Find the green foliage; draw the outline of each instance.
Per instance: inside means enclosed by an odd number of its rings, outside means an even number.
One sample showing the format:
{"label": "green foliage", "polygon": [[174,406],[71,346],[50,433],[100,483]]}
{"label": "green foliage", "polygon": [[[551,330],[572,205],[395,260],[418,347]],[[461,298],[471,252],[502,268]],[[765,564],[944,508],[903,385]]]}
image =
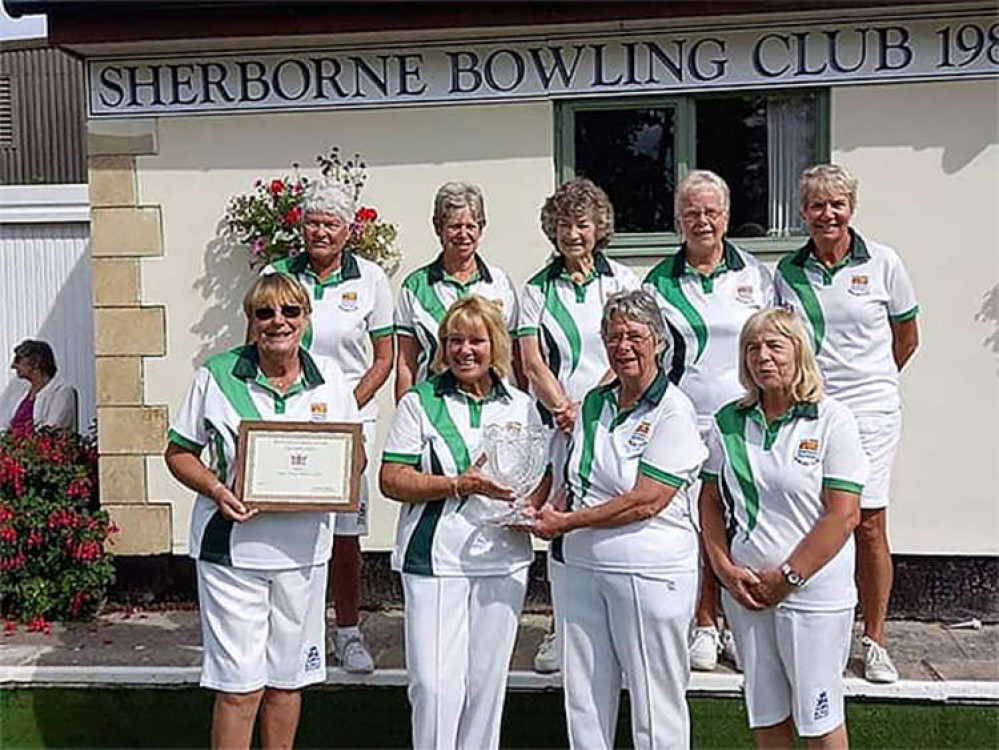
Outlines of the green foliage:
{"label": "green foliage", "polygon": [[111,556],[104,548],[109,536],[117,530],[111,517],[98,507],[97,474],[97,455],[95,443],[70,431],[42,428],[33,434],[7,432],[0,435],[0,610],[9,621],[27,622],[32,630],[47,630],[49,620],[83,619],[92,616],[100,606],[113,579]]}

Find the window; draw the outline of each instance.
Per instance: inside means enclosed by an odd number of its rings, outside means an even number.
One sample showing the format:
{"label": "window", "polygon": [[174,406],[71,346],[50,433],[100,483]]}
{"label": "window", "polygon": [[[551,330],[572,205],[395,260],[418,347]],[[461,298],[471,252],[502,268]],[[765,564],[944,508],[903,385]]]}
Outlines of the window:
{"label": "window", "polygon": [[800,245],[801,228],[796,191],[798,174],[808,165],[828,159],[827,98],[823,91],[731,93],[580,101],[557,104],[557,151],[559,180],[586,175],[606,190],[615,206],[616,232],[610,251],[633,255],[660,255],[680,243],[674,225],[673,195],[677,181],[694,168],[710,169],[723,177],[732,189],[729,235],[749,250],[780,252]]}

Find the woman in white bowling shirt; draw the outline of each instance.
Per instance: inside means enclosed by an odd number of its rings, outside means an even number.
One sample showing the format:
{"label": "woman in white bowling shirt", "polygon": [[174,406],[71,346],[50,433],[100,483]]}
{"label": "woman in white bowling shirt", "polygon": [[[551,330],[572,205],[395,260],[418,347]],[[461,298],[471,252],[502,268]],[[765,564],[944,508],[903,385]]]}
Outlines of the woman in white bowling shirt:
{"label": "woman in white bowling shirt", "polygon": [[600,328],[615,381],[591,389],[584,398],[576,424],[566,468],[566,509],[563,513],[546,504],[536,513],[535,532],[552,540],[552,555],[564,562],[560,589],[564,630],[563,671],[570,746],[587,750],[613,747],[622,676],[630,693],[633,743],[636,748],[687,748],[690,742],[689,719],[685,693],[689,675],[687,635],[697,593],[698,539],[687,509],[686,489],[708,453],[698,434],[694,409],[688,398],[670,381],[660,364],[666,338],[665,327],[655,300],[646,291],[634,290],[612,295],[606,303]]}
{"label": "woman in white bowling shirt", "polygon": [[810,748],[847,748],[842,675],[848,655],[855,604],[853,531],[860,518],[859,500],[868,469],[854,417],[846,406],[823,394],[821,378],[803,325],[791,310],[771,309],[754,314],[747,322],[740,338],[740,376],[746,395],[718,410],[709,440],[710,455],[705,468],[700,502],[705,552],[726,591],[722,595],[745,672],[745,696],[749,721],[758,748],[793,747],[794,728]]}
{"label": "woman in white bowling shirt", "polygon": [[509,665],[533,553],[529,535],[487,522],[501,511],[514,494],[479,471],[483,428],[491,424],[541,424],[533,399],[504,382],[510,371],[510,339],[498,304],[474,294],[455,301],[441,320],[434,370],[439,373],[408,391],[400,401],[384,449],[380,480],[383,494],[402,503],[392,566],[402,574],[405,600],[405,646],[412,717],[412,746],[416,748],[497,748]]}

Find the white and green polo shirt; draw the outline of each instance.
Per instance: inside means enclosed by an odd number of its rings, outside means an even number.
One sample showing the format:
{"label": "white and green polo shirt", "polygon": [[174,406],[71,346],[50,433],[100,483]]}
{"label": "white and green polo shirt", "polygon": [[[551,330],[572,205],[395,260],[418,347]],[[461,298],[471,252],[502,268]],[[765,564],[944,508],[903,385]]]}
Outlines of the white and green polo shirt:
{"label": "white and green polo shirt", "polygon": [[[393,301],[388,279],[384,271],[375,263],[344,250],[340,267],[322,282],[311,269],[307,252],[282,259],[264,268],[262,274],[281,272],[296,278],[310,295],[313,309],[309,326],[302,337],[302,345],[314,354],[330,357],[338,364],[352,390],[372,364],[370,341],[393,334]],[[377,406],[373,398],[360,413],[366,422],[377,419]]]}
{"label": "white and green polo shirt", "polygon": [[671,381],[679,385],[694,404],[702,429],[707,429],[711,418],[719,407],[744,393],[738,378],[739,337],[745,321],[754,313],[772,304],[774,296],[770,272],[751,255],[725,240],[723,258],[711,274],[702,274],[687,264],[683,247],[671,258],[666,258],[651,270],[645,279],[644,288],[657,299],[668,330],[670,346],[664,364],[668,368]]}
{"label": "white and green polo shirt", "polygon": [[[462,473],[481,456],[483,427],[493,424],[517,423],[523,425],[540,423],[540,417],[530,397],[494,376],[494,387],[484,399],[478,400],[465,393],[448,370],[411,388],[400,401],[384,449],[383,462],[411,465],[423,472],[441,476],[454,476]],[[505,575],[529,565],[532,559],[532,547],[529,535],[490,524],[484,520],[497,515],[510,504],[476,495],[468,497],[402,505],[398,521],[396,546],[392,558],[393,569],[405,573],[432,576],[476,576]]]}
{"label": "white and green polo shirt", "polygon": [[[313,357],[301,348],[302,375],[284,395],[272,388],[259,368],[256,345],[246,345],[212,356],[197,371],[182,407],[174,417],[168,437],[169,441],[199,454],[208,448],[207,466],[230,488],[234,487],[236,451],[241,420],[360,422],[355,400],[342,396],[350,388],[336,363],[327,357]],[[193,509],[189,540],[189,554],[196,559],[238,568],[281,569],[309,566],[328,561],[332,548],[333,518],[331,513],[293,512],[263,512],[248,521],[237,524],[222,517],[214,500],[199,494]]]}
{"label": "white and green polo shirt", "polygon": [[397,302],[394,319],[397,334],[416,338],[420,346],[416,382],[421,382],[429,376],[429,369],[438,348],[437,337],[440,323],[449,307],[457,300],[470,294],[476,294],[500,304],[507,329],[513,334],[517,319],[517,300],[513,285],[506,273],[497,267],[486,263],[479,255],[475,256],[477,270],[468,282],[462,283],[445,272],[442,253],[433,262],[410,273],[402,283]]}
{"label": "white and green polo shirt", "polygon": [[899,410],[898,370],[893,358],[891,322],[907,321],[916,317],[919,309],[912,284],[896,251],[887,246],[865,240],[851,228],[851,250],[835,268],[828,269],[816,259],[811,241],[798,251],[782,258],[777,267],[775,283],[779,300],[794,309],[809,330],[828,394],[848,405],[855,412],[893,412]]}
{"label": "white and green polo shirt", "polygon": [[582,283],[577,285],[566,271],[563,256],[557,255],[524,285],[520,301],[519,316],[516,337],[536,336],[548,367],[561,384],[568,398],[577,401],[607,373],[609,365],[601,334],[601,324],[604,305],[608,297],[616,292],[640,288],[640,281],[631,269],[606,257],[599,251],[594,254],[594,269]]}
{"label": "white and green polo shirt", "polygon": [[[744,407],[733,401],[717,412],[709,438],[709,456],[701,478],[718,483],[725,511],[732,561],[756,570],[779,567],[812,529],[825,511],[823,488],[840,489],[860,496],[869,471],[854,417],[848,407],[827,396],[819,404],[799,403],[768,425],[760,406]],[[854,543],[852,534],[841,550],[802,587],[783,600],[784,607],[815,610],[835,610],[851,608],[857,603],[854,581]]]}
{"label": "white and green polo shirt", "polygon": [[698,537],[689,515],[687,490],[708,453],[697,429],[695,412],[689,399],[660,372],[633,408],[619,410],[620,384],[617,380],[590,390],[586,395],[574,430],[566,471],[568,510],[597,506],[632,490],[642,475],[678,490],[668,506],[653,518],[616,528],[579,528],[571,531],[553,543],[553,556],[567,564],[608,572],[657,574],[695,571],[698,563]]}

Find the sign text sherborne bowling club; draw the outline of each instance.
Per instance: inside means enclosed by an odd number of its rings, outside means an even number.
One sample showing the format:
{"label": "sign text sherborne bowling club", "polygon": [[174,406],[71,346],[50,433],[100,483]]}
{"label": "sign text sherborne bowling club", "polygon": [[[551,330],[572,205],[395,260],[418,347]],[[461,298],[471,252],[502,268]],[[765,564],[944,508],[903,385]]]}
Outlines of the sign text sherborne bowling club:
{"label": "sign text sherborne bowling club", "polygon": [[748,87],[757,88],[945,78],[995,76],[999,71],[999,25],[992,16],[943,17],[827,24],[773,24],[751,28],[653,31],[605,36],[439,44],[295,51],[276,51],[98,59],[89,61],[89,108],[91,117],[299,109],[543,99],[603,95],[619,95]]}

